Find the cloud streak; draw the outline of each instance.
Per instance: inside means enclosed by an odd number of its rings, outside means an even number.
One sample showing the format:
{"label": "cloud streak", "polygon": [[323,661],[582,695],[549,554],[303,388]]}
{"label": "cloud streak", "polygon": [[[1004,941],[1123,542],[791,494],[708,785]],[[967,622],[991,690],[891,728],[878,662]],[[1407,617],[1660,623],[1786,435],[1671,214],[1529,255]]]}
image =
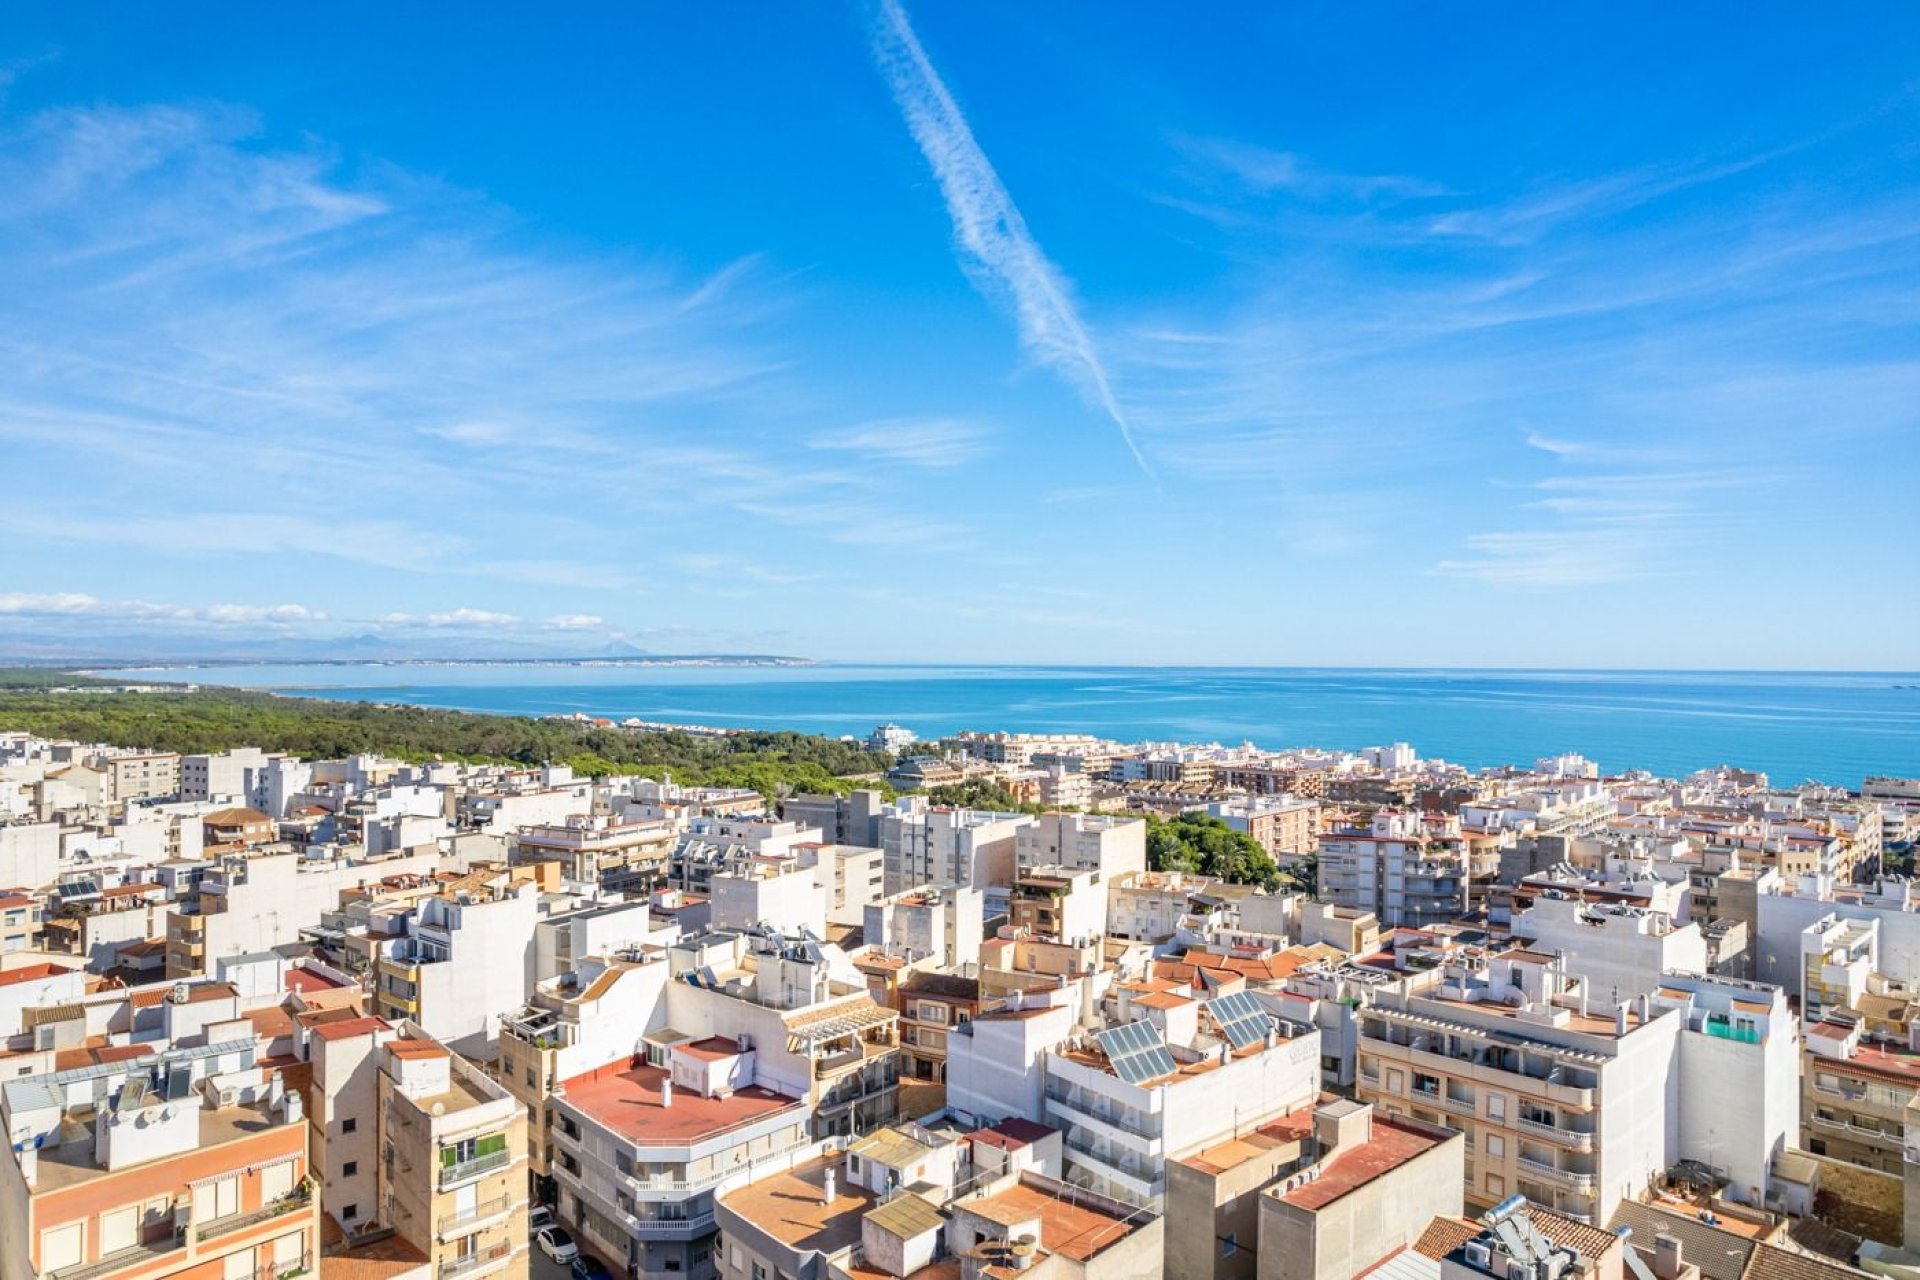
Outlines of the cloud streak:
{"label": "cloud streak", "polygon": [[1104,364],[1060,271],[1044,254],[941,77],[931,63],[898,0],[881,0],[873,38],[875,57],[914,138],[932,168],[943,195],[963,261],[982,292],[1005,299],[1012,310],[1022,345],[1036,362],[1055,371],[1112,421],[1139,470],[1151,480],[1156,476],[1140,448],[1129,416],[1117,399]]}

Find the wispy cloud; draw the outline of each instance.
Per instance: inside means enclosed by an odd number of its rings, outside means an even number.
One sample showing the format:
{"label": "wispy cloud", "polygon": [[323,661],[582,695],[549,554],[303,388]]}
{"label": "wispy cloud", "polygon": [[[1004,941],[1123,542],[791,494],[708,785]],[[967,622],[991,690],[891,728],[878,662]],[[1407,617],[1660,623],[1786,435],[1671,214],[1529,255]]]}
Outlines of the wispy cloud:
{"label": "wispy cloud", "polygon": [[227,626],[278,626],[326,620],[326,613],[298,604],[218,604],[197,606],[136,600],[106,600],[84,593],[0,593],[0,616],[27,618],[54,618],[156,622],[196,622]]}
{"label": "wispy cloud", "polygon": [[983,455],[990,432],[980,424],[951,420],[893,420],[817,433],[809,442],[813,449],[842,451],[930,469],[951,469],[972,461]]}
{"label": "wispy cloud", "polygon": [[1298,154],[1225,139],[1175,135],[1173,142],[1187,158],[1208,170],[1223,174],[1254,194],[1283,194],[1310,201],[1369,202],[1437,197],[1446,194],[1443,185],[1424,179],[1405,175],[1348,173],[1321,167]]}
{"label": "wispy cloud", "polygon": [[1116,396],[1096,346],[1073,301],[1065,277],[1044,254],[973,133],[960,108],[926,54],[898,0],[881,0],[874,35],[875,56],[915,139],[932,168],[944,196],[958,246],[978,287],[1010,303],[1022,343],[1032,358],[1060,374],[1114,423],[1138,468],[1151,479],[1154,473],[1140,449],[1129,417]]}
{"label": "wispy cloud", "polygon": [[515,615],[488,610],[464,607],[451,610],[420,615],[395,612],[385,615],[378,621],[385,626],[409,628],[488,630],[517,627],[522,621]]}

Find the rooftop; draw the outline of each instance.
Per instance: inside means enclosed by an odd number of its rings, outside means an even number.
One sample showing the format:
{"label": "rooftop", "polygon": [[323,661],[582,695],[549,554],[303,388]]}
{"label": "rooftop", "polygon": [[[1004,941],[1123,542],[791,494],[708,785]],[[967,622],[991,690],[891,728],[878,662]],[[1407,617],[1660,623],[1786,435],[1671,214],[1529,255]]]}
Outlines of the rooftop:
{"label": "rooftop", "polygon": [[670,1107],[661,1106],[661,1082],[668,1078],[667,1071],[647,1065],[621,1067],[615,1064],[564,1081],[564,1094],[555,1100],[634,1144],[682,1147],[788,1110],[803,1111],[806,1104],[755,1084],[723,1098],[709,1098],[684,1089],[675,1091]]}
{"label": "rooftop", "polygon": [[1376,1113],[1371,1122],[1371,1137],[1367,1142],[1337,1149],[1320,1166],[1320,1176],[1278,1196],[1283,1202],[1314,1212],[1399,1167],[1439,1145],[1447,1138],[1433,1131],[1418,1129]]}
{"label": "rooftop", "polygon": [[1024,1179],[994,1194],[960,1201],[953,1206],[1009,1227],[1037,1219],[1041,1220],[1040,1245],[1046,1250],[1083,1263],[1143,1225],[1137,1218],[1148,1216],[1144,1209],[1128,1217],[1117,1216],[1095,1203],[1084,1203],[1068,1189],[1067,1194],[1053,1195]]}
{"label": "rooftop", "polygon": [[1281,1145],[1300,1142],[1312,1133],[1315,1104],[1309,1104],[1286,1114],[1245,1134],[1239,1135],[1184,1158],[1178,1162],[1203,1173],[1219,1176]]}
{"label": "rooftop", "polygon": [[839,1163],[836,1157],[826,1157],[756,1181],[723,1196],[720,1203],[758,1229],[793,1250],[834,1254],[856,1245],[860,1241],[862,1219],[875,1202],[874,1196],[858,1186],[838,1185],[834,1200],[827,1204],[824,1193],[825,1172]]}
{"label": "rooftop", "polygon": [[[62,1121],[58,1132],[62,1144],[42,1146],[38,1157],[35,1194],[42,1194],[70,1187],[106,1175],[109,1171],[94,1162],[93,1111],[69,1113]],[[304,1152],[306,1124],[287,1124],[273,1119],[262,1107],[237,1105],[199,1111],[199,1142],[196,1148],[158,1159],[192,1159],[211,1148],[277,1133]],[[250,1163],[248,1156],[235,1155],[236,1164]]]}

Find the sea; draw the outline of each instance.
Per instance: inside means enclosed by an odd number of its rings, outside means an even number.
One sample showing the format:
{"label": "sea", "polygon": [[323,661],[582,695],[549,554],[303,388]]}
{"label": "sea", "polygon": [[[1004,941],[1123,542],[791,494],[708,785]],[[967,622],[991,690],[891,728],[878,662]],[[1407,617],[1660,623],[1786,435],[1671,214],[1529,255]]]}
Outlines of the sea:
{"label": "sea", "polygon": [[614,665],[584,662],[194,666],[145,669],[154,678],[277,691],[286,694],[536,716],[567,713],[713,727],[777,729],[863,737],[879,724],[895,722],[929,739],[964,729],[1087,733],[1110,739],[1352,749],[1404,740],[1424,755],[1479,769],[1578,751],[1611,773],[1640,768],[1671,777],[1723,763],[1765,771],[1780,785],[1812,780],[1856,788],[1867,775],[1920,776],[1920,673],[839,665]]}

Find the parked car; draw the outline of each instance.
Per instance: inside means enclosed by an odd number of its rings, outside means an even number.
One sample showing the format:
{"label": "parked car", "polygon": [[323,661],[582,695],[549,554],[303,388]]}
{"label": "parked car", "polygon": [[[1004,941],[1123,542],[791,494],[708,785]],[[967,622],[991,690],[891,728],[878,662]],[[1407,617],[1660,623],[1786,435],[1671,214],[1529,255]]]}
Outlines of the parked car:
{"label": "parked car", "polygon": [[530,1233],[537,1234],[540,1230],[556,1225],[552,1209],[548,1206],[535,1204],[530,1210],[528,1218],[528,1226]]}
{"label": "parked car", "polygon": [[567,1231],[556,1225],[550,1225],[537,1232],[534,1237],[538,1246],[552,1261],[563,1264],[572,1263],[580,1256],[579,1247]]}
{"label": "parked car", "polygon": [[603,1263],[593,1256],[583,1253],[577,1253],[570,1266],[572,1280],[612,1280],[610,1271]]}

